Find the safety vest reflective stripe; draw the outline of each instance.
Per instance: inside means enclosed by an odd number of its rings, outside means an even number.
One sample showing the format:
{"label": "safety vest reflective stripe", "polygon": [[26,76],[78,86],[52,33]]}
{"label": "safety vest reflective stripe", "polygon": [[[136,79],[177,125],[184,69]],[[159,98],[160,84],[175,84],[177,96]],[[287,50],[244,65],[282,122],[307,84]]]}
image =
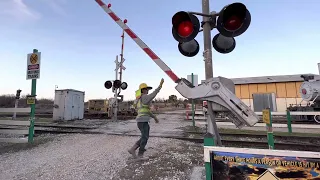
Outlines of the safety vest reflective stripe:
{"label": "safety vest reflective stripe", "polygon": [[145,105],[141,103],[141,99],[139,99],[137,104],[138,110],[138,117],[140,116],[149,115],[150,111],[149,105]]}

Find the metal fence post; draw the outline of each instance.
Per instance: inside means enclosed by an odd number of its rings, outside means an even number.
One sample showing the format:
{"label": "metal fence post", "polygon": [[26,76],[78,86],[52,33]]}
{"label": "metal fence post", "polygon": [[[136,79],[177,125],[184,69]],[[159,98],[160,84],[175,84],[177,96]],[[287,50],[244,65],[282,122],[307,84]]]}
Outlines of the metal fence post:
{"label": "metal fence post", "polygon": [[288,109],[286,113],[288,113],[286,115],[287,119],[287,123],[288,133],[290,133],[291,135],[292,131],[291,120],[291,115],[289,110]]}

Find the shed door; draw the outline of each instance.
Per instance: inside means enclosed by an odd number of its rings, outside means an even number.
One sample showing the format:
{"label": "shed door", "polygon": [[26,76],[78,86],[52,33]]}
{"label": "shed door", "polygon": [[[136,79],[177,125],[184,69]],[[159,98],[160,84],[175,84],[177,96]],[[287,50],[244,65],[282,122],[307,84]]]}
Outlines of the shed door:
{"label": "shed door", "polygon": [[263,93],[259,94],[253,94],[253,101],[254,111],[257,112],[263,112],[261,111],[267,108],[271,108],[269,109],[274,112],[277,111],[276,102],[276,97],[274,93]]}
{"label": "shed door", "polygon": [[72,98],[72,119],[79,119],[79,110],[80,106],[78,105],[80,105],[79,101],[80,103],[80,96],[78,95],[73,95]]}

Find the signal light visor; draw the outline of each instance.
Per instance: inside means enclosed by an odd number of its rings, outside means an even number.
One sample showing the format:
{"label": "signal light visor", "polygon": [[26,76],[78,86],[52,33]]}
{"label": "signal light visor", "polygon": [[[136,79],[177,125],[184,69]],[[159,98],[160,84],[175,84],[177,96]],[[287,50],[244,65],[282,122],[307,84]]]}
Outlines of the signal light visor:
{"label": "signal light visor", "polygon": [[235,48],[236,44],[235,39],[232,37],[226,37],[220,34],[216,34],[218,35],[215,35],[212,41],[213,48],[217,51],[224,54],[232,52]]}
{"label": "signal light visor", "polygon": [[188,42],[179,43],[178,46],[178,48],[181,54],[183,54],[183,55],[188,57],[192,57],[198,54],[199,50],[200,50],[199,43],[194,39]]}

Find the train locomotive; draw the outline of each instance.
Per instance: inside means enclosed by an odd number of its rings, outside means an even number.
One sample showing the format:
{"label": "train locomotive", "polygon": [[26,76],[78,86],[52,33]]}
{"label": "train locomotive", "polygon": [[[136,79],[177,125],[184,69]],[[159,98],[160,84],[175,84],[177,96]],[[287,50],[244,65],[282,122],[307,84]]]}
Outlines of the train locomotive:
{"label": "train locomotive", "polygon": [[[290,111],[308,112],[313,111],[320,111],[320,81],[318,78],[316,81],[314,75],[301,75],[301,76],[304,80],[300,87],[299,92],[301,96],[302,100],[299,104],[295,105],[290,105],[287,109]],[[318,123],[320,123],[320,116],[318,115],[301,115],[294,117],[294,118],[298,120],[310,121],[314,121]],[[301,105],[304,100],[307,104]]]}

